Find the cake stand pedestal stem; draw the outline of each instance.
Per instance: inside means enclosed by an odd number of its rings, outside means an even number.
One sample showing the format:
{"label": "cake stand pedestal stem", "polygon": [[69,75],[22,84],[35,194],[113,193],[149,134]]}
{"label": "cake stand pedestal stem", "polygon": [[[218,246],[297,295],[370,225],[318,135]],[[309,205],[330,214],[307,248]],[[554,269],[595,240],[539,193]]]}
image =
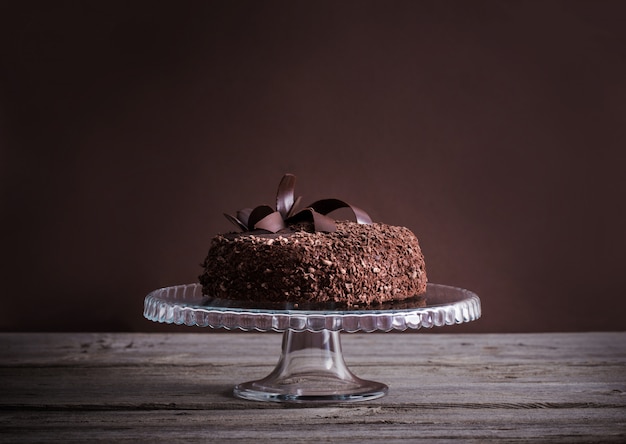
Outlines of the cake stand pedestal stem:
{"label": "cake stand pedestal stem", "polygon": [[316,332],[287,330],[283,333],[282,351],[280,359],[275,369],[265,378],[240,384],[235,387],[234,396],[250,400],[284,402],[350,402],[374,399],[385,395],[388,389],[385,384],[358,378],[350,371],[345,363],[342,352],[339,332],[326,330]]}

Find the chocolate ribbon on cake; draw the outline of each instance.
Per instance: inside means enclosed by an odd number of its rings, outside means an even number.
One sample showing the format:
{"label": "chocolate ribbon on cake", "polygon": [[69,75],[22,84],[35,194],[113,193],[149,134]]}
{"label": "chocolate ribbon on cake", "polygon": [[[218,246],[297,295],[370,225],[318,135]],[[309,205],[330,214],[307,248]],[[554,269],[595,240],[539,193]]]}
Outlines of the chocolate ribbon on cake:
{"label": "chocolate ribbon on cake", "polygon": [[275,233],[297,223],[306,222],[312,223],[314,230],[322,232],[336,232],[336,222],[326,214],[341,208],[347,208],[351,210],[357,222],[363,224],[371,224],[372,220],[366,212],[341,200],[332,198],[319,200],[296,213],[296,210],[301,200],[301,196],[295,198],[295,187],[296,177],[291,174],[285,174],[278,187],[275,209],[267,205],[261,205],[254,208],[247,208],[237,211],[236,216],[224,214],[226,218],[243,231],[249,231],[260,229]]}

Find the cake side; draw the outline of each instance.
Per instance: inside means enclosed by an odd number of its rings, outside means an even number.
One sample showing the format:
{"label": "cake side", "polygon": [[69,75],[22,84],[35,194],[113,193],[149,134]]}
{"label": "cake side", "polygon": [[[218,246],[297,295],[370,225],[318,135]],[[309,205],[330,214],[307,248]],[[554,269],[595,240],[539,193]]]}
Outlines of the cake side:
{"label": "cake side", "polygon": [[203,264],[204,271],[200,277],[204,293],[212,297],[274,303],[283,302],[311,304],[332,302],[350,307],[368,306],[416,297],[426,291],[427,279],[424,260],[417,238],[409,229],[376,223],[366,224],[338,221],[336,232],[324,232],[292,231],[284,234],[258,235],[249,233],[227,236],[216,236],[213,240],[208,254]]}

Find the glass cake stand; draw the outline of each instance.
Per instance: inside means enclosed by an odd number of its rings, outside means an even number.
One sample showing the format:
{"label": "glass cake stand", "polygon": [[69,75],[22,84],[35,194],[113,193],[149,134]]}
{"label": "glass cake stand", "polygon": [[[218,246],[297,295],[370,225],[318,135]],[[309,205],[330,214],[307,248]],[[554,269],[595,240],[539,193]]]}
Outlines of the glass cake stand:
{"label": "glass cake stand", "polygon": [[341,331],[348,332],[399,331],[457,324],[479,319],[481,312],[480,298],[471,291],[439,284],[428,284],[426,295],[427,305],[420,307],[418,301],[377,309],[365,309],[337,310],[331,307],[313,309],[299,308],[286,304],[281,307],[253,308],[248,302],[204,297],[201,284],[189,284],[158,289],[147,295],[144,304],[144,317],[155,322],[192,326],[232,329],[283,332],[282,353],[276,368],[265,378],[236,385],[233,394],[239,398],[261,401],[290,402],[345,402],[369,400],[381,397],[387,393],[388,387],[382,383],[360,379],[349,370],[344,361],[339,335]]}

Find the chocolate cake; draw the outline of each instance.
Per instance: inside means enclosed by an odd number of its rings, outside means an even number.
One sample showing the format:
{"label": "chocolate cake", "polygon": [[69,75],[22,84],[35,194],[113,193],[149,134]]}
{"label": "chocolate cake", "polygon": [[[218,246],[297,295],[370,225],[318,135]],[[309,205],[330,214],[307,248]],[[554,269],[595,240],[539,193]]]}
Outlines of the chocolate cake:
{"label": "chocolate cake", "polygon": [[[354,308],[361,307],[368,308],[410,299],[418,299],[426,290],[427,281],[424,260],[417,238],[409,229],[372,222],[363,210],[336,199],[321,200],[296,213],[294,208],[300,199],[293,199],[295,176],[285,175],[279,187],[276,211],[268,206],[242,210],[227,218],[245,232],[220,235],[213,238],[208,254],[203,264],[204,271],[199,278],[205,295],[214,298],[247,301],[252,306],[289,306],[295,308],[319,307]],[[342,207],[351,209],[357,221],[334,221],[325,214]]]}

